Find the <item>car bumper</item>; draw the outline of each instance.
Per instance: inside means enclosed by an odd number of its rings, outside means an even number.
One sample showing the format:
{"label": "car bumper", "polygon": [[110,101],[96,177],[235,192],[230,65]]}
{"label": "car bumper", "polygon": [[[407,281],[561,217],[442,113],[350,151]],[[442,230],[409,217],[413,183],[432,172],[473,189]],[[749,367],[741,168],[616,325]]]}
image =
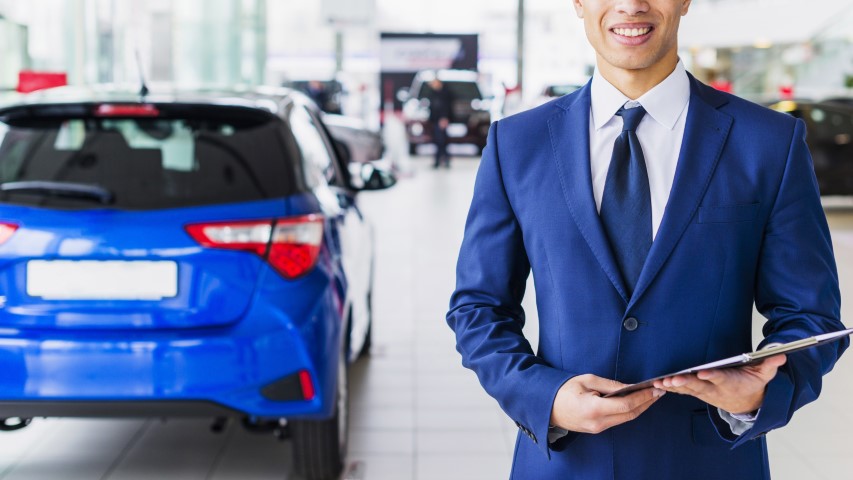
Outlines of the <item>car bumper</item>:
{"label": "car bumper", "polygon": [[[324,418],[331,415],[337,371],[339,316],[327,295],[314,305],[308,322],[296,323],[272,309],[253,309],[241,324],[233,328],[204,329],[196,331],[55,333],[0,329],[0,367],[5,373],[0,379],[0,416],[126,416],[169,416],[184,416],[195,411],[202,416],[245,415],[262,418]],[[315,395],[307,399],[299,387],[299,371],[306,372]],[[295,377],[297,391],[276,389],[270,395],[270,385],[292,385]]]}
{"label": "car bumper", "polygon": [[[485,145],[490,124],[487,122],[472,124],[465,124],[457,123],[451,124],[448,130],[447,143],[469,144],[474,144],[482,147]],[[432,126],[430,122],[412,122],[407,125],[406,131],[407,133],[407,139],[410,144],[424,144],[433,143]]]}

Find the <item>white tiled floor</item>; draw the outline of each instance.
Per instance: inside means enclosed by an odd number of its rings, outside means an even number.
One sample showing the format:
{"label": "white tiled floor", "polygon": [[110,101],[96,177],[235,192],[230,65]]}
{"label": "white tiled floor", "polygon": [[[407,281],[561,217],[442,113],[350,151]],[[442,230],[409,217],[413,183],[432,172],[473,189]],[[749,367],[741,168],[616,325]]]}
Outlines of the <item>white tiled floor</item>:
{"label": "white tiled floor", "polygon": [[[348,478],[372,480],[491,480],[507,478],[517,428],[480,388],[474,375],[461,367],[444,315],[454,283],[454,267],[478,161],[471,159],[456,159],[451,170],[432,171],[427,158],[416,159],[417,174],[389,191],[364,194],[360,202],[376,223],[378,251],[375,301],[375,351],[371,358],[354,365],[351,377],[353,381],[351,451]],[[0,435],[0,480],[81,479],[206,479],[229,480],[293,478],[289,442],[244,431],[239,425],[230,424],[222,434],[211,434],[207,420],[87,420],[53,419],[36,421],[28,429]],[[824,392],[818,403],[802,409],[788,427],[768,435],[774,480],[853,479],[853,410],[849,408],[853,394],[853,359],[845,357],[826,379]],[[845,301],[853,302],[853,209],[829,213]],[[528,334],[536,343],[536,316],[531,294],[524,302],[529,318]],[[853,311],[845,302],[844,315],[852,325]]]}

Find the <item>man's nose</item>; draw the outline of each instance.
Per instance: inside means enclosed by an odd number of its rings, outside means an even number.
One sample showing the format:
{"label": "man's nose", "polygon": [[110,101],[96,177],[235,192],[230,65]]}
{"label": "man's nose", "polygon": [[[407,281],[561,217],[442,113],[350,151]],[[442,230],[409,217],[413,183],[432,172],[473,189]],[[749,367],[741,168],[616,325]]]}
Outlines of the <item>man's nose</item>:
{"label": "man's nose", "polygon": [[617,0],[615,6],[617,12],[626,15],[633,16],[649,12],[649,2],[644,0]]}

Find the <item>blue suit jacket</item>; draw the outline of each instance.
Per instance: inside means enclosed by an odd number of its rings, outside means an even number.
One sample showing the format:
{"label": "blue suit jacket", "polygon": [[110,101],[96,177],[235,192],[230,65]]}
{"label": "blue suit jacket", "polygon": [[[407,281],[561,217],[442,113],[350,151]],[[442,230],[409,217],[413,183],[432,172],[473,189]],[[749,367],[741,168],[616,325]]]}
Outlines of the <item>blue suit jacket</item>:
{"label": "blue suit jacket", "polygon": [[[783,342],[844,328],[839,320],[840,296],[832,248],[801,121],[711,89],[691,77],[691,95],[683,145],[665,213],[633,296],[629,299],[594,205],[589,156],[590,87],[493,124],[478,174],[457,268],[457,285],[447,317],[465,366],[475,371],[485,389],[520,427],[511,478],[543,480],[554,479],[769,479],[764,433],[787,424],[795,410],[818,397],[822,378],[849,343],[845,341],[794,354],[767,387],[766,399],[753,429],[736,438],[712,407],[692,397],[667,394],[639,418],[596,435],[572,433],[549,446],[547,440],[550,412],[557,389],[572,376],[588,373],[629,383],[751,350],[751,317],[753,302],[766,319],[763,343]],[[541,337],[535,353],[523,335],[524,312],[520,306],[529,272],[533,271]],[[630,332],[622,327],[628,317],[639,319],[639,328]]]}

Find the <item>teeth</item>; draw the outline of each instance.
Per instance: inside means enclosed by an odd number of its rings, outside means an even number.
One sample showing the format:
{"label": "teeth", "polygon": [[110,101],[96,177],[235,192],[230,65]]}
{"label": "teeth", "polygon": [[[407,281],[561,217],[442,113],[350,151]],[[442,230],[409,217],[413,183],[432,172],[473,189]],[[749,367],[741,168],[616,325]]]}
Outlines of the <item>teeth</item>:
{"label": "teeth", "polygon": [[645,27],[643,28],[615,28],[613,31],[617,34],[622,36],[631,37],[635,37],[644,35],[648,33],[651,29],[650,27]]}

